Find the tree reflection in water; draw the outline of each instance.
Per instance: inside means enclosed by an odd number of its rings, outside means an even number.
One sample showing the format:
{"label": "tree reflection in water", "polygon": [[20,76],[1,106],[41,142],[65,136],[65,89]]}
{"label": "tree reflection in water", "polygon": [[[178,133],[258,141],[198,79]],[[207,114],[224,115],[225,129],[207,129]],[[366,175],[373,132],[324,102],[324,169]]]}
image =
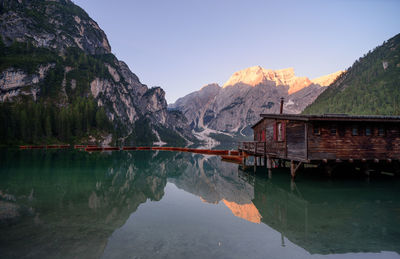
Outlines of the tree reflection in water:
{"label": "tree reflection in water", "polygon": [[259,173],[255,176],[239,170],[237,165],[220,162],[220,158],[187,153],[140,151],[89,154],[85,152],[52,150],[48,151],[33,150],[17,151],[3,150],[0,157],[0,249],[4,257],[62,257],[97,258],[101,256],[112,233],[123,225],[141,204],[151,201],[161,201],[168,181],[180,189],[197,196],[204,202],[212,204],[224,204],[236,216],[254,223],[264,223],[282,234],[282,246],[285,241],[284,237],[311,253],[323,254],[357,252],[399,251],[400,236],[398,182],[382,180],[368,183],[356,181],[318,181],[303,178],[296,184],[296,188],[291,188],[287,172],[274,171],[272,180]]}

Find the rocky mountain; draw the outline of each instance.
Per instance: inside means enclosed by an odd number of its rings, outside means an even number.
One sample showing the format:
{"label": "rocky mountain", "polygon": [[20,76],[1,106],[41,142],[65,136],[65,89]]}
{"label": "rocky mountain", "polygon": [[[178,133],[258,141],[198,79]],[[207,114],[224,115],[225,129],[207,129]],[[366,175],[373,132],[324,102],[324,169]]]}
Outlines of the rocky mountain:
{"label": "rocky mountain", "polygon": [[259,66],[255,66],[234,73],[231,77],[223,86],[223,88],[236,85],[237,84],[243,84],[254,87],[262,84],[266,85],[285,86],[289,86],[288,93],[290,94],[295,92],[311,84],[311,81],[306,77],[296,77],[294,74],[294,69],[290,68],[278,70],[265,69]]}
{"label": "rocky mountain", "polygon": [[400,34],[398,34],[382,44],[360,58],[344,73],[322,94],[309,106],[305,109],[304,113],[311,114],[336,113],[375,115],[400,115],[400,89],[399,85],[400,79]]}
{"label": "rocky mountain", "polygon": [[229,208],[234,215],[254,223],[261,223],[261,216],[257,209],[252,202],[254,198],[254,188],[237,170],[237,166],[230,163],[221,162],[220,158],[211,156],[185,155],[185,158],[175,159],[174,163],[179,161],[182,172],[179,176],[171,177],[167,180],[175,185],[180,189],[182,189],[199,197],[203,202],[213,204],[222,203]]}
{"label": "rocky mountain", "polygon": [[337,72],[327,75],[317,78],[313,79],[312,82],[313,83],[322,86],[328,86],[337,79],[337,77],[341,75],[344,71],[337,71]]}
{"label": "rocky mountain", "polygon": [[326,88],[342,71],[311,80],[306,77],[297,77],[294,72],[293,68],[277,70],[265,69],[259,66],[255,66],[234,73],[228,81],[221,87],[216,84],[207,85],[199,90],[179,99],[174,104],[170,104],[169,108],[181,111],[185,115],[189,122],[192,129],[196,132],[202,132],[206,134],[222,132],[233,134],[246,135],[252,134],[249,127],[257,121],[260,113],[278,113],[280,108],[280,97],[285,98],[284,113],[299,113],[308,105],[314,101],[317,96],[323,92]]}
{"label": "rocky mountain", "polygon": [[[98,135],[105,136],[111,141],[110,134],[118,141],[133,144],[160,142],[173,142],[184,143],[193,137],[187,129],[185,117],[177,111],[168,112],[164,91],[159,87],[147,88],[124,62],[119,60],[112,54],[110,45],[105,34],[94,20],[82,9],[69,0],[0,0],[0,6],[0,105],[0,117],[10,125],[15,125],[17,134],[23,121],[18,117],[36,117],[38,127],[37,134],[27,139],[21,134],[12,137],[32,142],[52,137],[62,141],[72,141],[80,137],[95,134],[97,127],[96,120],[104,112],[111,127],[103,127]],[[77,100],[83,100],[94,103],[93,118],[67,108],[76,106]],[[38,110],[38,114],[32,114],[31,110],[26,110],[24,114],[14,114],[10,117],[8,113],[17,102],[20,109],[29,105]],[[10,138],[8,129],[3,126],[0,133],[5,138]],[[56,126],[63,123],[67,129],[64,135]],[[87,127],[82,127],[81,116],[88,117]],[[63,119],[56,116],[65,110],[65,122],[59,122]],[[46,133],[46,128],[51,128]]]}

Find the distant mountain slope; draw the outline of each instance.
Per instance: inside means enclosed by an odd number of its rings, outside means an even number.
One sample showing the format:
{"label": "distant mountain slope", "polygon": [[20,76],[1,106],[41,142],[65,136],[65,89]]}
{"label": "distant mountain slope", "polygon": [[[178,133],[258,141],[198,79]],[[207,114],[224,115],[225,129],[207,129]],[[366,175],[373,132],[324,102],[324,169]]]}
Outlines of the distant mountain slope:
{"label": "distant mountain slope", "polygon": [[359,59],[325,91],[309,106],[304,111],[305,114],[341,113],[356,114],[367,114],[400,115],[400,34],[397,35],[385,42]]}
{"label": "distant mountain slope", "polygon": [[[192,134],[187,129],[185,117],[177,111],[168,112],[164,91],[159,87],[149,88],[140,82],[138,78],[123,61],[118,60],[112,53],[106,36],[95,21],[91,19],[85,11],[69,0],[0,0],[0,144],[18,140],[24,143],[35,143],[58,140],[64,142],[78,141],[83,138],[106,139],[130,144],[151,144],[156,141],[185,143],[185,139],[192,139]],[[23,128],[34,128],[32,132]]]}
{"label": "distant mountain slope", "polygon": [[337,71],[337,72],[327,75],[316,78],[311,80],[313,82],[311,83],[317,84],[321,86],[329,86],[337,77],[341,75],[344,71]]}
{"label": "distant mountain slope", "polygon": [[169,108],[181,111],[186,117],[189,122],[192,129],[197,132],[207,132],[205,129],[223,132],[231,134],[246,135],[252,134],[249,127],[257,121],[260,113],[278,113],[280,108],[280,98],[285,97],[284,113],[299,113],[317,97],[341,72],[341,71],[316,79],[321,85],[315,83],[306,77],[296,77],[293,68],[277,70],[265,69],[259,66],[255,66],[234,73],[228,81],[221,87],[216,84],[212,84],[205,86],[200,90],[178,99],[175,103],[170,105]]}

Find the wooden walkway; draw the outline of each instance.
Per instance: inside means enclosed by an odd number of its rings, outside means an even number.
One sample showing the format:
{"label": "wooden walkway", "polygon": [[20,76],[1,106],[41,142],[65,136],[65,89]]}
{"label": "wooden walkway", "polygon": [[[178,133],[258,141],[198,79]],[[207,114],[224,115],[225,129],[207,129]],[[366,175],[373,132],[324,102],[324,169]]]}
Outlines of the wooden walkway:
{"label": "wooden walkway", "polygon": [[[320,166],[327,175],[332,175],[333,170],[339,165],[345,163],[350,166],[357,167],[368,177],[371,171],[380,166],[385,169],[394,169],[393,175],[400,175],[400,170],[398,161],[392,161],[391,159],[381,160],[376,159],[372,160],[361,159],[357,160],[353,159],[346,161],[339,159],[334,159],[330,160],[326,159],[312,160],[304,159],[304,157],[297,157],[292,155],[288,155],[287,146],[279,143],[275,146],[269,143],[256,141],[244,142],[239,143],[238,148],[239,153],[243,155],[243,166],[247,167],[247,161],[248,157],[254,157],[253,164],[255,172],[258,166],[263,166],[268,169],[268,173],[270,176],[272,168],[289,166],[292,179],[294,179],[298,170],[304,167],[305,164],[312,164]],[[287,161],[290,165],[286,163]]]}

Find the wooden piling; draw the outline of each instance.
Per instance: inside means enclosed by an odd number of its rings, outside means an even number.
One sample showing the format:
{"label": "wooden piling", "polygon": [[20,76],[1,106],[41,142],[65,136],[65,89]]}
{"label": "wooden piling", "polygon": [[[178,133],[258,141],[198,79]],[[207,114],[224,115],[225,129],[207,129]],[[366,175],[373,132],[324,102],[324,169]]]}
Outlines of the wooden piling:
{"label": "wooden piling", "polygon": [[296,163],[294,160],[291,160],[291,176],[293,180],[294,180],[294,179],[296,175],[297,170],[301,167],[303,163],[302,162],[298,162],[297,166]]}

